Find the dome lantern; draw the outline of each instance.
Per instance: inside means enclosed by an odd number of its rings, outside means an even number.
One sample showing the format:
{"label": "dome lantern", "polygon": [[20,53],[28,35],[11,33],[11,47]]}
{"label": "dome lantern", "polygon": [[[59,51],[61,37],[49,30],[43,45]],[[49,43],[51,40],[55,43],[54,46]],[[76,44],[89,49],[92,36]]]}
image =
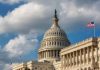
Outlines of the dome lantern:
{"label": "dome lantern", "polygon": [[58,18],[56,8],[55,11],[53,19],[53,26],[58,26],[59,27],[58,23],[59,19]]}

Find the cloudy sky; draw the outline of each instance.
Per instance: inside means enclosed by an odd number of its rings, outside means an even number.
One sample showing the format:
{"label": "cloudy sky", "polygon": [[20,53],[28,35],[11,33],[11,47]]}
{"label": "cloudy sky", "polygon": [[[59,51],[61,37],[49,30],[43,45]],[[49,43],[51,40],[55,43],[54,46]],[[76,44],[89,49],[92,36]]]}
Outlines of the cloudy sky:
{"label": "cloudy sky", "polygon": [[100,0],[85,0],[87,1],[81,0],[0,0],[0,69],[3,70],[10,70],[11,67],[11,63],[22,62],[20,61],[36,60],[37,58],[37,51],[39,47],[40,43],[41,40],[45,31],[51,26],[52,22],[52,18],[54,14],[54,9],[57,9],[58,13],[59,20],[59,24],[61,27],[66,33],[68,37],[72,44],[93,36],[93,28],[87,28],[87,23],[94,21],[96,28],[96,36],[99,37],[100,35],[100,12],[100,7],[99,9],[100,4]]}

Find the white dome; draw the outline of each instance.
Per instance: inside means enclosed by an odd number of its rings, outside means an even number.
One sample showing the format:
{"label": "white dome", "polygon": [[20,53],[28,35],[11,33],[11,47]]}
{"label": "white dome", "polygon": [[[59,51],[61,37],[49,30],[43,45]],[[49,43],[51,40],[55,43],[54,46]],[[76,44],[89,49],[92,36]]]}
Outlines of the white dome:
{"label": "white dome", "polygon": [[44,35],[43,40],[42,39],[40,50],[41,48],[43,52],[43,49],[47,50],[48,49],[61,49],[69,45],[70,44],[69,40],[68,40],[66,35],[64,31],[59,27],[58,23],[54,20],[54,22],[51,27],[51,28],[46,31]]}
{"label": "white dome", "polygon": [[70,45],[70,44],[69,40],[68,40],[66,35],[64,31],[62,30],[58,24],[58,20],[57,15],[55,10],[55,15],[53,19],[53,23],[51,27],[50,26],[50,30],[49,28],[45,33],[42,42],[41,40],[41,45],[39,49],[39,61],[48,60],[46,61],[51,61],[51,62],[55,60],[58,60],[60,58],[59,53],[60,55],[60,50],[65,47]]}

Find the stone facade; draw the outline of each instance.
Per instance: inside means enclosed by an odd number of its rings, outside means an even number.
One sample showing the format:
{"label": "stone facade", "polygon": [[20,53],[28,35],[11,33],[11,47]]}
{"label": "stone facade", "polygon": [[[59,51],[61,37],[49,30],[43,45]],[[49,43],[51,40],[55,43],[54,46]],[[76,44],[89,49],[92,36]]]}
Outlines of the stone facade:
{"label": "stone facade", "polygon": [[58,24],[58,19],[56,10],[55,9],[55,14],[53,19],[53,23],[50,29],[46,31],[45,35],[44,33],[43,41],[42,39],[41,45],[38,51],[38,60],[37,62],[33,61],[30,61],[25,63],[13,64],[13,66],[12,70],[100,70],[100,38],[95,38],[97,37],[90,38],[75,44],[71,45],[65,33],[60,27]]}
{"label": "stone facade", "polygon": [[90,38],[88,39],[83,41],[76,44],[70,46],[63,49],[62,49],[60,53],[61,53],[61,66],[62,70],[100,70],[99,68],[100,66],[100,57],[99,59],[100,55],[100,38]]}
{"label": "stone facade", "polygon": [[16,70],[55,70],[53,65],[51,63],[45,62],[39,62],[33,61],[29,61],[29,62],[17,64],[13,64],[12,66],[14,67],[11,69]]}

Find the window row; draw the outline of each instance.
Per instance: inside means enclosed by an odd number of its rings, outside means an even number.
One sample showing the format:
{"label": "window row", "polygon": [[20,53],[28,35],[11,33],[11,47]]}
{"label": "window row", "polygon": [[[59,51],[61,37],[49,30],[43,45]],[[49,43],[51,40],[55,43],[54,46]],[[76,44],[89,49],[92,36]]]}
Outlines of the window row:
{"label": "window row", "polygon": [[49,36],[53,35],[62,36],[67,36],[63,33],[59,32],[50,32],[52,33],[48,33],[45,35]]}
{"label": "window row", "polygon": [[41,47],[42,46],[66,46],[68,44],[64,41],[65,42],[61,41],[63,42],[56,41],[58,42],[48,42],[50,41],[42,43]]}

